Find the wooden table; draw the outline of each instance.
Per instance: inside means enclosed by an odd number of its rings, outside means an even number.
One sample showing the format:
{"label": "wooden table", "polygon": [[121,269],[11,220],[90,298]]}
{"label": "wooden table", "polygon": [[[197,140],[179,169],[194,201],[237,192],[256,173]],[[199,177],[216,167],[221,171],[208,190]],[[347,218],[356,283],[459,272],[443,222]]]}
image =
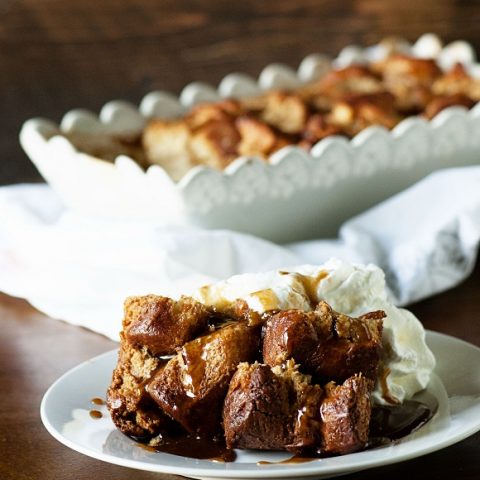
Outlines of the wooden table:
{"label": "wooden table", "polygon": [[[132,471],[128,469],[103,463],[70,450],[53,439],[42,426],[39,415],[39,406],[43,393],[54,380],[71,367],[95,355],[115,348],[115,343],[96,334],[47,317],[36,311],[24,301],[0,295],[0,320],[1,324],[0,347],[0,474],[1,480],[41,479],[70,480],[93,479],[171,479],[179,477]],[[344,477],[354,480],[368,479],[373,480],[404,480],[408,478],[450,479],[457,478],[476,480],[480,477],[480,432],[473,436],[451,447],[417,459]],[[411,308],[423,322],[426,328],[451,334],[480,346],[480,265],[471,277],[457,288],[419,303]],[[479,368],[479,366],[465,365],[465,368]]]}

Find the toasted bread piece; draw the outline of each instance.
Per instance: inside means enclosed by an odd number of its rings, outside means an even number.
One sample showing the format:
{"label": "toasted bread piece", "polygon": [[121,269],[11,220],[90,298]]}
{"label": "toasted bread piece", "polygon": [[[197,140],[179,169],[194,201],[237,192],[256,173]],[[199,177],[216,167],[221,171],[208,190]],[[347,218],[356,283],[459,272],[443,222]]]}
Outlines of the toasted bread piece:
{"label": "toasted bread piece", "polygon": [[263,158],[267,157],[274,147],[277,140],[275,134],[271,128],[264,122],[251,116],[241,116],[236,121],[236,126],[241,138],[238,148],[238,154],[246,156],[255,156]]}
{"label": "toasted bread piece", "polygon": [[291,357],[301,366],[302,370],[310,374],[321,383],[332,380],[342,382],[356,373],[361,373],[373,382],[375,378],[382,349],[382,319],[385,315],[383,311],[373,312],[359,318],[352,318],[334,311],[326,302],[320,302],[314,312],[306,312],[298,310],[286,310],[273,315],[266,323],[264,327],[263,360],[270,366],[279,365]]}
{"label": "toasted bread piece", "polygon": [[289,442],[291,435],[288,423],[290,412],[289,392],[286,384],[274,374],[269,366],[257,364],[241,363],[231,381],[227,395],[225,399],[223,411],[223,421],[226,443],[228,448],[246,448],[268,450],[284,450],[285,446]]}
{"label": "toasted bread piece", "polygon": [[286,449],[295,453],[300,453],[306,449],[313,450],[317,448],[320,440],[320,428],[319,405],[323,396],[323,391],[320,385],[311,384],[311,377],[300,373],[299,366],[295,364],[294,360],[290,360],[279,366],[272,368],[272,371],[287,384],[290,392],[291,410],[291,420],[293,420],[293,426],[289,441],[285,446]]}
{"label": "toasted bread piece", "polygon": [[430,87],[437,78],[441,76],[442,72],[435,60],[431,59],[419,58],[399,53],[388,56],[383,60],[371,65],[372,70],[381,74],[385,83],[393,84],[402,81],[411,84],[421,85]]}
{"label": "toasted bread piece", "polygon": [[432,91],[434,95],[447,96],[463,95],[476,102],[480,100],[480,80],[469,75],[465,68],[461,63],[457,63],[452,69],[435,80],[432,86]]}
{"label": "toasted bread piece", "polygon": [[242,106],[237,100],[227,99],[220,102],[214,103],[201,103],[192,108],[192,109],[185,118],[190,128],[194,131],[212,121],[224,121],[231,122],[236,117],[242,114],[243,110]]}
{"label": "toasted bread piece", "polygon": [[185,119],[172,121],[156,119],[149,122],[143,133],[142,141],[145,152],[147,162],[151,165],[156,164],[164,168],[171,177],[175,180],[180,180],[187,171],[197,164],[189,149],[189,145],[192,133]]}
{"label": "toasted bread piece", "polygon": [[163,369],[166,362],[158,356],[175,353],[176,349],[195,336],[206,329],[210,313],[205,306],[188,297],[183,297],[178,301],[154,295],[139,297],[130,297],[126,299],[124,306],[123,330],[120,335],[121,339],[118,362],[113,374],[112,382],[107,393],[107,404],[114,422],[123,433],[137,437],[150,437],[172,427],[173,422],[158,407],[148,394],[146,387],[154,374]]}
{"label": "toasted bread piece", "polygon": [[177,301],[165,297],[153,295],[130,297],[125,301],[125,318],[123,324],[126,340],[134,346],[147,348],[152,355],[158,356],[175,354],[177,348],[201,333],[207,328],[210,312],[204,305],[189,297],[183,296]]}
{"label": "toasted bread piece", "polygon": [[173,427],[171,420],[159,410],[146,391],[145,386],[155,372],[164,367],[161,360],[151,355],[146,348],[137,348],[130,345],[125,339],[122,332],[118,362],[113,374],[111,383],[107,392],[107,406],[114,424],[126,435],[142,438],[150,438]]}
{"label": "toasted bread piece", "polygon": [[340,126],[329,122],[326,115],[315,114],[310,116],[302,133],[303,138],[300,145],[305,148],[310,148],[319,141],[331,135],[344,135],[345,133]]}
{"label": "toasted bread piece", "polygon": [[364,448],[368,440],[369,426],[371,414],[371,401],[370,401],[368,380],[359,374],[347,379],[342,385],[336,386],[333,382],[325,385],[326,395],[320,407],[321,421],[321,452],[329,454],[347,454]]}
{"label": "toasted bread piece", "polygon": [[349,95],[333,104],[331,113],[327,117],[330,124],[340,128],[351,136],[355,135],[367,127],[373,125],[379,125],[390,129],[396,126],[402,118],[395,112],[394,103],[395,99],[393,95],[387,92],[379,92],[372,94],[365,94]]}
{"label": "toasted bread piece", "polygon": [[265,106],[261,114],[261,119],[281,131],[286,134],[293,134],[300,133],[303,129],[307,119],[308,111],[306,105],[299,95],[277,91],[271,91],[265,97],[266,101]]}
{"label": "toasted bread piece", "polygon": [[431,88],[435,80],[442,74],[441,70],[435,61],[431,59],[423,59],[401,54],[394,54],[377,63],[372,65],[372,69],[377,71],[382,75],[383,79],[384,88],[395,96],[396,107],[399,111],[411,114],[419,113],[423,110],[432,97]]}
{"label": "toasted bread piece", "polygon": [[346,95],[353,94],[369,94],[378,92],[383,90],[379,76],[367,67],[360,65],[353,65],[340,69],[333,69],[323,76],[319,81],[305,87],[301,90],[301,94],[304,98],[308,98],[312,104],[322,111],[329,108],[331,100],[342,98]]}
{"label": "toasted bread piece", "polygon": [[197,163],[220,169],[224,168],[238,156],[237,149],[240,140],[240,136],[232,120],[211,120],[195,131],[190,141],[189,146],[192,155]]}
{"label": "toasted bread piece", "polygon": [[310,384],[309,378],[299,373],[293,362],[272,369],[267,365],[241,363],[230,383],[223,410],[223,420],[226,443],[229,448],[243,448],[267,450],[283,450],[300,451],[306,448],[313,448],[320,445],[320,424],[319,409],[322,392],[320,386]]}
{"label": "toasted bread piece", "polygon": [[147,388],[151,396],[164,412],[181,424],[187,431],[198,434],[216,434],[220,429],[222,404],[230,381],[239,363],[254,360],[258,353],[260,336],[258,327],[250,327],[246,322],[234,322],[211,333],[186,343],[181,349],[153,379]]}
{"label": "toasted bread piece", "polygon": [[446,95],[465,94],[468,92],[472,79],[467,73],[465,69],[461,63],[457,63],[447,72],[436,79],[432,85],[432,92],[436,95]]}

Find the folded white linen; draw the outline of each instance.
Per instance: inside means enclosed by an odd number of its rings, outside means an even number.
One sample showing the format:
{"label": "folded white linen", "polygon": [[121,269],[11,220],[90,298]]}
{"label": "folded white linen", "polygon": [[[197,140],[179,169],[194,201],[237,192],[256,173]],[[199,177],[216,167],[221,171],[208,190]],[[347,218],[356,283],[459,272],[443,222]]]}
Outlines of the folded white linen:
{"label": "folded white linen", "polygon": [[456,285],[470,273],[474,265],[480,237],[480,167],[465,167],[436,172],[412,187],[345,223],[341,228],[339,238],[334,240],[314,240],[281,246],[252,236],[230,231],[211,231],[189,228],[173,228],[143,223],[110,221],[87,218],[67,210],[48,186],[43,184],[0,187],[0,291],[26,299],[33,305],[50,316],[83,326],[117,340],[121,324],[123,300],[126,296],[153,293],[175,296],[192,291],[202,285],[241,273],[264,271],[307,263],[320,264],[333,256],[359,263],[375,263],[385,271],[392,299],[396,304],[405,304],[434,294]]}

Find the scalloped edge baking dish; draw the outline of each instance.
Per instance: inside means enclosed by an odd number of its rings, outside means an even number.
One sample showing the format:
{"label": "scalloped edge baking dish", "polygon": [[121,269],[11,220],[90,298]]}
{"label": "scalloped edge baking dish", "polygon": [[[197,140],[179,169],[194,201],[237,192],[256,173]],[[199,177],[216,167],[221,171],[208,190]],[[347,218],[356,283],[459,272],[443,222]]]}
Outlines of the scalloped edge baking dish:
{"label": "scalloped edge baking dish", "polygon": [[[178,182],[174,182],[161,167],[154,165],[144,171],[128,156],[118,156],[113,164],[76,150],[66,138],[57,134],[59,126],[48,120],[39,118],[27,120],[20,131],[21,145],[41,174],[68,206],[85,214],[118,219],[154,222],[163,225],[183,225],[242,231],[281,243],[303,239],[334,236],[343,221],[411,185],[429,173],[440,168],[478,164],[480,159],[480,103],[470,110],[455,106],[444,110],[431,121],[415,117],[407,118],[391,131],[378,127],[369,127],[350,140],[340,137],[329,137],[319,142],[309,152],[294,146],[286,147],[272,155],[267,162],[252,158],[238,158],[222,172],[206,167],[194,167]],[[199,102],[216,100],[220,98],[250,96],[275,88],[291,88],[319,77],[329,65],[341,66],[381,58],[386,49],[380,44],[369,48],[346,47],[333,62],[323,55],[310,55],[303,60],[296,72],[282,64],[271,64],[262,71],[257,81],[245,74],[230,74],[221,81],[217,89],[207,84],[193,83],[185,87],[178,98],[167,92],[153,92],[145,96],[138,108],[124,100],[106,103],[98,116],[87,110],[72,110],[63,117],[60,127],[61,131],[122,134],[139,133],[150,116],[173,118]],[[468,43],[459,40],[443,47],[437,35],[425,34],[414,44],[402,43],[404,49],[420,57],[435,57],[443,68],[448,68],[458,61],[462,61],[473,76],[480,77],[480,64],[475,63],[475,53]]]}

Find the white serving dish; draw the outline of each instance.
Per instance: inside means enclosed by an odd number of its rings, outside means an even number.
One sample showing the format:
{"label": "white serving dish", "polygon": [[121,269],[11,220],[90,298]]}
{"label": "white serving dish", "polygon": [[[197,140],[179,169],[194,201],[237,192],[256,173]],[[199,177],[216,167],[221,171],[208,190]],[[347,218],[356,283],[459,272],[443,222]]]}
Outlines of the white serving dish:
{"label": "white serving dish", "polygon": [[[178,182],[174,182],[160,166],[151,166],[144,172],[130,157],[118,156],[114,163],[101,160],[76,150],[66,138],[57,134],[59,127],[47,119],[31,119],[24,123],[20,135],[21,145],[44,178],[69,207],[90,215],[120,219],[243,231],[278,242],[284,242],[319,237],[334,236],[343,221],[411,185],[431,172],[442,168],[478,164],[480,159],[480,104],[469,110],[456,106],[444,110],[431,121],[413,117],[406,119],[391,131],[378,127],[369,127],[351,140],[340,137],[329,137],[318,143],[308,152],[296,147],[286,147],[272,155],[267,163],[254,158],[238,158],[223,172],[206,167],[194,167]],[[252,96],[268,89],[295,87],[319,77],[331,63],[338,66],[381,58],[386,48],[379,44],[368,48],[346,47],[333,62],[321,55],[310,55],[303,60],[296,72],[284,65],[274,64],[267,66],[256,80],[244,74],[231,74],[224,78],[216,89],[206,84],[194,83],[185,87],[178,98],[167,92],[153,92],[144,97],[139,107],[123,101],[113,101],[106,104],[98,116],[86,110],[71,110],[63,118],[59,129],[66,132],[87,132],[97,135],[138,133],[151,116],[170,118],[180,115],[194,104],[226,97]],[[436,35],[426,34],[413,45],[405,43],[403,48],[418,57],[436,57],[442,67],[447,68],[461,60],[473,76],[480,77],[480,64],[475,63],[475,53],[469,44],[460,40],[443,47]]]}

